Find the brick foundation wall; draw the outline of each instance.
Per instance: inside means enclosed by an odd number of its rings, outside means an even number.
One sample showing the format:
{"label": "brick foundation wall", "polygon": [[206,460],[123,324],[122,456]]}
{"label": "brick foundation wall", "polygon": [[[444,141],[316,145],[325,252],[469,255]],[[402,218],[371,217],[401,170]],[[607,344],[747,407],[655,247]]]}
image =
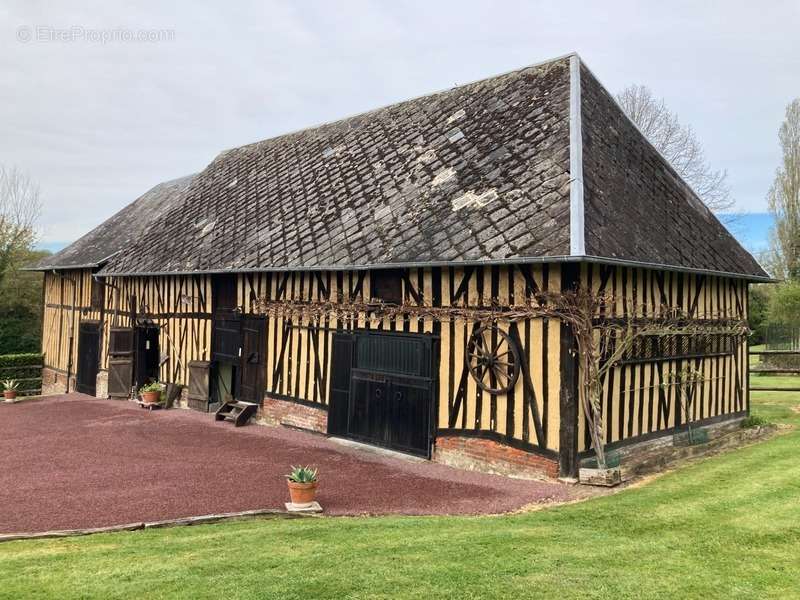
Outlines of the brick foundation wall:
{"label": "brick foundation wall", "polygon": [[327,419],[328,415],[326,410],[290,401],[264,396],[263,404],[257,416],[257,421],[270,425],[283,425],[323,433],[327,433]]}
{"label": "brick foundation wall", "polygon": [[[62,394],[66,392],[67,386],[67,378],[65,374],[47,367],[42,367],[42,395]],[[69,387],[70,391],[75,391],[76,380],[73,375],[70,379],[70,383]]]}
{"label": "brick foundation wall", "polygon": [[492,473],[501,475],[535,479],[545,477],[556,478],[558,474],[558,460],[549,458],[488,439],[472,437],[441,436],[437,438],[432,459],[437,462],[464,469]]}

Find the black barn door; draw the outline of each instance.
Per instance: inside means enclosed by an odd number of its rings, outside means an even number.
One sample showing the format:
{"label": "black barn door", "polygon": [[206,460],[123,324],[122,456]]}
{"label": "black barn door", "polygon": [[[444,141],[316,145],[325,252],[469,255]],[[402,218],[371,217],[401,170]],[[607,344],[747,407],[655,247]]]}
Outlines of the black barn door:
{"label": "black barn door", "polygon": [[432,374],[433,340],[430,336],[415,334],[396,334],[373,332],[358,332],[352,335],[338,333],[334,340],[333,368],[329,412],[329,432],[374,444],[427,457],[430,452],[430,424],[434,382]]}
{"label": "black barn door", "polygon": [[78,354],[78,367],[76,377],[76,388],[78,392],[94,396],[96,393],[96,379],[99,367],[99,350],[100,328],[98,322],[80,322],[79,327]]}
{"label": "black barn door", "polygon": [[238,363],[240,357],[239,350],[241,346],[241,310],[237,303],[237,280],[235,275],[218,275],[212,281],[213,287],[212,303],[213,309],[212,344],[212,360],[217,362]]}
{"label": "black barn door", "polygon": [[137,389],[148,383],[159,379],[159,366],[160,362],[159,341],[159,328],[154,325],[145,325],[136,327],[135,342],[135,359],[134,363],[135,377],[135,382]]}
{"label": "black barn door", "polygon": [[238,399],[243,401],[261,404],[263,399],[265,388],[265,359],[264,355],[266,350],[265,327],[265,320],[260,317],[243,317],[241,324],[241,349],[240,382]]}
{"label": "black barn door", "polygon": [[331,384],[328,417],[328,433],[335,435],[346,435],[348,418],[350,385],[355,339],[355,335],[340,332],[333,335],[333,343],[331,373]]}

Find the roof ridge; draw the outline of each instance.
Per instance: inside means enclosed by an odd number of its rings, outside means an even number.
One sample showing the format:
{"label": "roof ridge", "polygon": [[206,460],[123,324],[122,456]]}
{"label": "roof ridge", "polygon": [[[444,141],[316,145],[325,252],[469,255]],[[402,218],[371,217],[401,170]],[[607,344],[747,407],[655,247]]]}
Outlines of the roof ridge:
{"label": "roof ridge", "polygon": [[447,88],[415,96],[338,118],[331,121],[327,121],[303,127],[237,146],[221,150],[217,155],[220,156],[237,150],[241,150],[267,142],[280,139],[329,126],[334,126],[356,118],[363,117],[407,103],[413,102],[450,92],[495,79],[519,73],[526,70],[540,67],[573,57],[578,57],[578,53],[574,51],[556,57],[530,64]]}

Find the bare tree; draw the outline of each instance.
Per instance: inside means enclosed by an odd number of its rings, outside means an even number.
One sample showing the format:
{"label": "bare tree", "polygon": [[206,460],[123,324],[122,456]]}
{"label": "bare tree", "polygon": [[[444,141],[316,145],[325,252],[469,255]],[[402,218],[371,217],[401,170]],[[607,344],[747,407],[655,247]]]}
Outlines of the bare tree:
{"label": "bare tree", "polygon": [[769,208],[775,218],[775,224],[771,233],[769,265],[774,275],[796,281],[800,279],[800,97],[787,106],[784,121],[779,131],[779,138],[782,151],[782,163],[776,171],[775,178],[768,194]]}
{"label": "bare tree", "polygon": [[36,238],[36,223],[41,212],[41,204],[39,187],[29,177],[14,167],[10,168],[0,165],[0,284],[17,257],[30,249]]}
{"label": "bare tree", "polygon": [[676,171],[692,188],[713,212],[723,212],[731,208],[734,203],[727,181],[727,175],[725,171],[713,169],[707,161],[702,146],[691,127],[682,124],[675,113],[669,110],[663,99],[656,99],[648,87],[640,85],[630,85],[616,96],[617,100],[626,113],[648,139],[671,164]]}

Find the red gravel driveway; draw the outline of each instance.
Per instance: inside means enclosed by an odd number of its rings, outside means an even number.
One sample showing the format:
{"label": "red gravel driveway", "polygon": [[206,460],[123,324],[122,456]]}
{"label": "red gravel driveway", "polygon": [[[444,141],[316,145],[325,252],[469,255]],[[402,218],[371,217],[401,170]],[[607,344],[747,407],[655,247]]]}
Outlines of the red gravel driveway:
{"label": "red gravel driveway", "polygon": [[463,514],[496,513],[514,510],[528,504],[568,500],[578,495],[576,488],[558,483],[526,481],[464,471],[432,463],[409,460],[344,446],[322,436],[280,428],[251,425],[236,429],[230,424],[214,422],[213,416],[185,410],[147,411],[130,402],[94,399],[79,393],[13,404],[0,404],[0,533],[34,532],[107,526],[255,509],[282,509],[288,497],[283,476],[291,464],[309,464],[320,468],[319,500],[327,515],[392,514]]}

